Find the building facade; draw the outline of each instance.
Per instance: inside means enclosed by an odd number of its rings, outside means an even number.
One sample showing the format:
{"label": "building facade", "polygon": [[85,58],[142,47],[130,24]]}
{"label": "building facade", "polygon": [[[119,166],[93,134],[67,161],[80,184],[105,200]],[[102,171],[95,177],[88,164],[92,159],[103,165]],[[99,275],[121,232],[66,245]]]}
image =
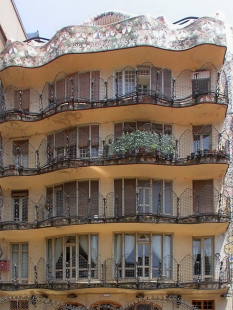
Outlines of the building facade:
{"label": "building facade", "polygon": [[63,28],[47,43],[33,41],[9,43],[0,55],[1,112],[0,182],[1,186],[0,295],[1,309],[152,309],[231,309],[232,303],[230,291],[231,279],[231,205],[232,201],[231,180],[231,124],[231,55],[227,47],[227,32],[223,21],[206,16],[174,28],[163,19],[144,16],[135,17],[117,12],[108,12],[91,19],[83,25]]}
{"label": "building facade", "polygon": [[6,45],[8,41],[12,41],[17,40],[21,41],[26,40],[27,36],[15,4],[13,0],[0,0],[0,4],[1,8],[0,13],[0,53]]}

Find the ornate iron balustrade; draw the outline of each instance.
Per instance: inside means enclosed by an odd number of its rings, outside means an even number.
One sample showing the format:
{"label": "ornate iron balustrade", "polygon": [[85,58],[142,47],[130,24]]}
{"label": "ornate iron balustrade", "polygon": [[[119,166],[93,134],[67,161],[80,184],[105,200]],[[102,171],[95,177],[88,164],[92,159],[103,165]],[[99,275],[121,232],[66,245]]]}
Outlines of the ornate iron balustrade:
{"label": "ornate iron balustrade", "polygon": [[[160,259],[153,253],[147,254],[148,262],[148,274],[143,276],[142,269],[146,267],[139,262],[132,259],[130,266],[126,265],[126,258],[124,255],[118,262],[111,258],[102,262],[98,261],[88,262],[85,258],[80,255],[75,255],[68,260],[62,256],[53,257],[48,261],[41,257],[38,262],[34,263],[31,259],[23,259],[15,264],[9,257],[10,270],[3,272],[0,284],[2,290],[6,290],[10,288],[21,289],[36,287],[55,289],[77,289],[87,287],[99,287],[103,286],[114,287],[119,287],[131,289],[150,289],[179,288],[206,289],[206,290],[219,289],[227,286],[232,280],[232,272],[229,266],[229,258],[225,256],[222,260],[218,253],[212,258],[205,256],[199,261],[191,255],[187,255],[179,262],[172,256],[167,256]],[[22,266],[24,266],[24,278],[22,278]],[[130,268],[130,273],[125,271]]]}
{"label": "ornate iron balustrade", "polygon": [[[147,147],[149,139],[143,138],[144,142],[140,139],[140,148],[138,141],[128,135],[124,138],[134,141],[125,141],[122,143],[121,138],[116,138],[112,135],[108,136],[103,140],[97,136],[92,137],[91,139],[79,130],[79,136],[82,133],[82,141],[83,145],[78,145],[77,133],[76,129],[68,135],[61,131],[56,134],[59,136],[59,141],[54,145],[43,139],[37,149],[27,141],[23,145],[18,145],[11,141],[1,144],[0,151],[0,177],[15,175],[32,175],[50,172],[55,170],[73,167],[84,167],[92,165],[97,165],[136,164],[140,163],[149,164],[156,164],[185,165],[217,163],[228,163],[230,156],[230,141],[227,132],[219,133],[215,127],[209,125],[200,128],[198,132],[194,132],[187,130],[177,139],[172,135],[151,133],[150,141],[151,147]],[[141,132],[142,136],[150,132],[144,130],[147,126],[143,126]]]}
{"label": "ornate iron balustrade", "polygon": [[[68,111],[92,108],[109,107],[117,105],[140,104],[148,103],[150,104],[174,107],[184,107],[204,103],[228,104],[228,87],[227,76],[223,70],[217,72],[216,68],[210,63],[206,63],[196,73],[189,70],[182,71],[176,78],[173,78],[169,69],[162,69],[154,67],[151,63],[146,63],[136,68],[132,67],[126,67],[114,76],[110,76],[107,80],[103,80],[98,74],[93,75],[93,79],[83,76],[85,73],[80,73],[69,75],[63,72],[59,72],[52,83],[47,82],[41,92],[33,88],[23,89],[18,89],[12,85],[0,91],[0,121],[3,122],[14,120],[31,121],[36,121],[50,116],[63,111]],[[125,85],[124,76],[130,73],[132,81]],[[141,77],[148,78],[146,83]]]}
{"label": "ornate iron balustrade", "polygon": [[231,200],[230,196],[227,192],[221,193],[214,187],[207,185],[198,193],[189,188],[185,189],[179,197],[170,187],[162,191],[152,186],[145,186],[148,195],[145,200],[143,188],[140,192],[130,186],[126,186],[122,191],[117,194],[113,192],[108,193],[105,198],[100,192],[93,193],[90,197],[81,189],[76,189],[68,193],[60,191],[58,198],[55,192],[48,197],[42,196],[37,203],[32,201],[28,198],[24,196],[24,213],[22,216],[22,210],[19,208],[12,207],[12,197],[8,196],[1,196],[1,207],[0,211],[1,219],[0,229],[26,229],[38,227],[62,226],[93,223],[132,222],[165,223],[182,223],[186,224],[195,223],[204,223],[229,222],[231,215]]}

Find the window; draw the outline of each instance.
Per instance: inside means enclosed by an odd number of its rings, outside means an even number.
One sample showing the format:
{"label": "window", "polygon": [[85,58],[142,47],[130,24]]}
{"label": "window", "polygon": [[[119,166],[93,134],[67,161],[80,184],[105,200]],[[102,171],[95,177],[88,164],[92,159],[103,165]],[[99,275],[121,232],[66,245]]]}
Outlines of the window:
{"label": "window", "polygon": [[209,309],[210,310],[214,310],[214,301],[212,300],[194,300],[193,302],[192,300],[192,305],[196,306],[197,307],[201,310]]}
{"label": "window", "polygon": [[50,208],[52,209],[47,210],[48,214],[47,215],[48,217],[57,216],[67,216],[68,214],[67,201],[67,195],[70,195],[69,200],[69,210],[70,214],[76,215],[77,213],[76,200],[76,183],[75,181],[73,182],[69,182],[59,185],[60,186],[48,187],[46,190],[46,196],[50,203]]}
{"label": "window", "polygon": [[128,132],[132,132],[138,129],[139,130],[146,130],[157,133],[158,134],[166,134],[170,135],[172,132],[172,125],[166,124],[160,124],[151,122],[141,121],[136,121],[138,122],[133,122],[115,123],[114,126],[114,134],[115,138],[119,137]]}
{"label": "window", "polygon": [[89,125],[85,126],[78,127],[78,140],[79,154],[80,158],[90,158],[88,157],[97,158],[100,154],[100,150],[102,147],[100,143],[99,132],[99,125],[92,125],[88,126]]}
{"label": "window", "polygon": [[195,72],[192,77],[192,94],[193,98],[195,98],[200,95],[208,95],[209,90],[210,86],[210,71],[198,71],[200,72]]}
{"label": "window", "polygon": [[[87,215],[93,218],[98,217],[99,211],[99,181],[97,180],[90,180],[86,181],[78,181],[78,187],[79,191],[78,202],[79,215],[82,216],[87,216]],[[90,206],[88,206],[88,201],[87,197],[90,197]]]}
{"label": "window", "polygon": [[173,215],[172,181],[157,180],[147,179],[142,180],[138,179],[114,179],[114,190],[116,195],[118,199],[117,204],[116,215],[121,216],[132,216],[138,214],[155,214],[159,213]]}
{"label": "window", "polygon": [[[118,274],[120,278],[135,278],[137,271],[137,276],[141,278],[148,278],[148,279],[165,277],[166,278],[171,278],[172,274],[172,265],[171,261],[172,245],[172,235],[155,234],[139,233],[137,234],[115,234],[115,259],[118,266]],[[138,263],[138,267],[136,270],[136,261]]]}
{"label": "window", "polygon": [[75,128],[71,128],[66,130],[55,133],[51,135],[47,136],[48,146],[48,161],[51,161],[52,158],[55,158],[59,160],[67,158],[69,158],[73,159],[77,157],[77,129]]}
{"label": "window", "polygon": [[[59,104],[68,102],[72,99],[76,100],[74,101],[81,100],[90,101],[90,99],[96,100],[99,99],[99,95],[100,71],[90,71],[88,72],[82,72],[69,75],[65,77],[59,77],[55,82],[54,89],[55,93],[56,103]],[[49,95],[49,101],[51,104],[51,97],[52,91],[53,86],[50,86]]]}
{"label": "window", "polygon": [[195,214],[198,213],[210,213],[214,212],[215,208],[214,192],[213,181],[212,179],[208,180],[193,180],[193,191],[195,192],[193,197],[193,210]]}
{"label": "window", "polygon": [[11,300],[10,303],[10,310],[28,310],[29,308],[28,300]]}
{"label": "window", "polygon": [[118,89],[118,96],[120,97],[126,95],[134,95],[137,88],[137,90],[139,95],[152,94],[157,94],[161,98],[167,100],[171,100],[172,88],[172,84],[171,71],[167,69],[164,69],[147,66],[140,66],[136,69],[131,67],[125,67],[122,71],[117,71],[116,76]]}
{"label": "window", "polygon": [[22,167],[27,168],[28,166],[28,158],[29,148],[29,144],[28,140],[22,140],[20,141],[13,141],[13,149],[14,163],[16,167],[17,168]]}
{"label": "window", "polygon": [[192,242],[193,252],[193,258],[194,262],[193,269],[193,274],[194,278],[199,278],[208,281],[208,279],[212,280],[213,270],[213,238],[209,237],[204,237],[200,238],[198,237],[194,237]]}
{"label": "window", "polygon": [[11,196],[12,196],[13,212],[13,220],[15,221],[24,222],[28,222],[28,191],[12,191]]}
{"label": "window", "polygon": [[22,283],[27,283],[28,281],[28,244],[26,243],[12,243],[11,246],[12,267],[12,271],[11,274],[12,278],[13,278],[17,277],[21,282]]}
{"label": "window", "polygon": [[14,93],[14,108],[16,109],[23,110],[25,112],[29,112],[30,104],[30,89],[26,89],[22,90],[16,91]]}
{"label": "window", "polygon": [[67,277],[71,279],[98,278],[98,235],[70,235],[49,239],[47,241],[47,257],[49,269],[49,276],[53,277],[59,280],[63,280]]}
{"label": "window", "polygon": [[46,213],[45,218],[49,218],[55,216],[68,216],[68,214],[71,216],[87,217],[89,216],[94,217],[98,217],[99,211],[99,180],[87,180],[85,181],[78,181],[68,182],[57,186],[51,187],[46,188],[46,196],[49,203],[50,207],[46,209]]}
{"label": "window", "polygon": [[206,150],[212,150],[212,127],[211,125],[210,125],[203,126],[193,126],[193,150],[194,152]]}

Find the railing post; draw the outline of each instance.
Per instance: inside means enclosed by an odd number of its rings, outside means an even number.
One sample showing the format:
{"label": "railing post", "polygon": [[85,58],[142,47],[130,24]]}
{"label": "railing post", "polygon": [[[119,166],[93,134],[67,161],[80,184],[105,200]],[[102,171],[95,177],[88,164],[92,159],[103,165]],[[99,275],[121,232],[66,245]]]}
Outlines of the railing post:
{"label": "railing post", "polygon": [[176,218],[177,216],[177,221],[179,221],[180,215],[180,199],[181,198],[177,197],[177,214]]}
{"label": "railing post", "polygon": [[47,281],[49,285],[51,282],[52,276],[49,264],[46,265],[47,273]]}
{"label": "railing post", "polygon": [[218,70],[217,77],[216,91],[215,94],[215,102],[218,103],[218,100],[220,92],[220,73]]}
{"label": "railing post", "polygon": [[106,198],[103,198],[104,208],[104,212],[103,215],[105,221],[106,219],[106,207],[107,209],[106,202]]}
{"label": "railing post", "polygon": [[18,285],[18,281],[19,283],[17,275],[17,266],[15,263],[14,268],[14,278],[13,282],[15,287],[19,286]]}
{"label": "railing post", "polygon": [[38,224],[38,220],[39,222],[38,216],[39,218],[38,214],[38,210],[39,206],[37,205],[35,205],[35,219],[36,227]]}
{"label": "railing post", "polygon": [[179,141],[177,138],[175,141],[175,157],[174,155],[175,159],[176,161],[179,157],[179,153],[178,148]]}
{"label": "railing post", "polygon": [[[104,263],[102,263],[101,266],[102,269],[101,278],[102,285],[104,285],[106,281],[104,281],[105,277],[104,278],[104,274],[106,274],[106,269],[104,273]],[[105,265],[106,267],[106,263],[105,261]]]}
{"label": "railing post", "polygon": [[14,215],[14,221],[16,225],[19,221],[19,204],[17,200],[15,201],[14,202],[14,210],[15,214]]}
{"label": "railing post", "polygon": [[218,215],[220,221],[221,218],[223,213],[222,206],[222,194],[221,192],[219,196],[219,200],[218,205],[219,203],[218,208]]}
{"label": "railing post", "polygon": [[118,195],[115,195],[115,214],[116,218],[119,218],[119,200]]}
{"label": "railing post", "polygon": [[23,92],[21,89],[19,92],[19,109],[22,110],[22,96]]}
{"label": "railing post", "polygon": [[175,85],[176,79],[174,78],[172,78],[172,93],[171,106],[175,105],[174,104],[175,92]]}
{"label": "railing post", "polygon": [[104,81],[105,89],[105,106],[107,106],[108,94],[108,85],[107,81]]}
{"label": "railing post", "polygon": [[67,216],[70,220],[71,213],[70,215],[70,198],[68,194],[67,197]]}
{"label": "railing post", "polygon": [[177,264],[176,275],[176,287],[179,287],[180,285],[180,264]]}
{"label": "railing post", "polygon": [[67,156],[69,162],[70,159],[70,153],[69,140],[69,136],[66,136],[66,158]]}
{"label": "railing post", "polygon": [[37,287],[38,285],[38,275],[37,266],[34,266],[34,282]]}
{"label": "railing post", "polygon": [[43,108],[42,99],[42,94],[39,94],[39,111],[42,115],[43,112]]}
{"label": "railing post", "polygon": [[140,102],[139,101],[139,96],[138,87],[139,89],[138,84],[138,71],[136,67],[135,71],[135,75],[136,85],[136,103]]}
{"label": "railing post", "polygon": [[179,287],[180,281],[180,264],[177,264],[177,279],[176,286]]}
{"label": "railing post", "polygon": [[36,157],[36,167],[39,171],[40,168],[40,164],[39,155],[39,150],[37,150],[35,151]]}
{"label": "railing post", "polygon": [[70,289],[70,281],[69,272],[70,274],[69,267],[69,262],[66,262],[66,277],[67,289]]}
{"label": "railing post", "polygon": [[198,216],[200,213],[200,206],[199,202],[200,196],[197,192],[196,197],[197,197],[196,202],[196,210]]}
{"label": "railing post", "polygon": [[94,83],[92,79],[91,84],[91,107],[93,107],[94,99]]}
{"label": "railing post", "polygon": [[223,267],[223,261],[220,261],[220,265],[219,276],[219,282],[218,280],[219,284],[218,282],[219,286],[219,290],[221,287],[221,285],[223,281],[222,282],[223,278],[222,280],[223,269],[222,271]]}
{"label": "railing post", "polygon": [[163,262],[159,261],[159,271],[158,276],[161,280],[162,276],[162,263]]}
{"label": "railing post", "polygon": [[159,193],[158,196],[158,205],[157,212],[157,216],[160,216],[161,212],[161,193]]}
{"label": "railing post", "polygon": [[74,88],[73,81],[73,77],[70,78],[71,86],[71,99],[73,106],[74,104]]}
{"label": "railing post", "polygon": [[136,192],[136,215],[138,215],[140,210],[139,207],[139,194],[140,193]]}
{"label": "railing post", "polygon": [[118,105],[119,101],[118,85],[118,79],[116,76],[115,80],[116,94],[115,93],[116,99],[116,105]]}

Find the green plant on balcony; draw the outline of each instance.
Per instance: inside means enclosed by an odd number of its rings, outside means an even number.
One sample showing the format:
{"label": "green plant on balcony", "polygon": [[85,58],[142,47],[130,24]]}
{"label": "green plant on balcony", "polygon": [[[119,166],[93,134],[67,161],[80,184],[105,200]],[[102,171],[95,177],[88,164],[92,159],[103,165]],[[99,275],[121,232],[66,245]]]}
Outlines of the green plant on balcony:
{"label": "green plant on balcony", "polygon": [[109,155],[116,156],[120,157],[126,154],[150,153],[160,152],[161,153],[170,155],[174,153],[175,146],[175,142],[173,136],[164,134],[159,134],[145,130],[141,131],[137,129],[136,131],[129,133],[115,139],[112,143],[108,145]]}

